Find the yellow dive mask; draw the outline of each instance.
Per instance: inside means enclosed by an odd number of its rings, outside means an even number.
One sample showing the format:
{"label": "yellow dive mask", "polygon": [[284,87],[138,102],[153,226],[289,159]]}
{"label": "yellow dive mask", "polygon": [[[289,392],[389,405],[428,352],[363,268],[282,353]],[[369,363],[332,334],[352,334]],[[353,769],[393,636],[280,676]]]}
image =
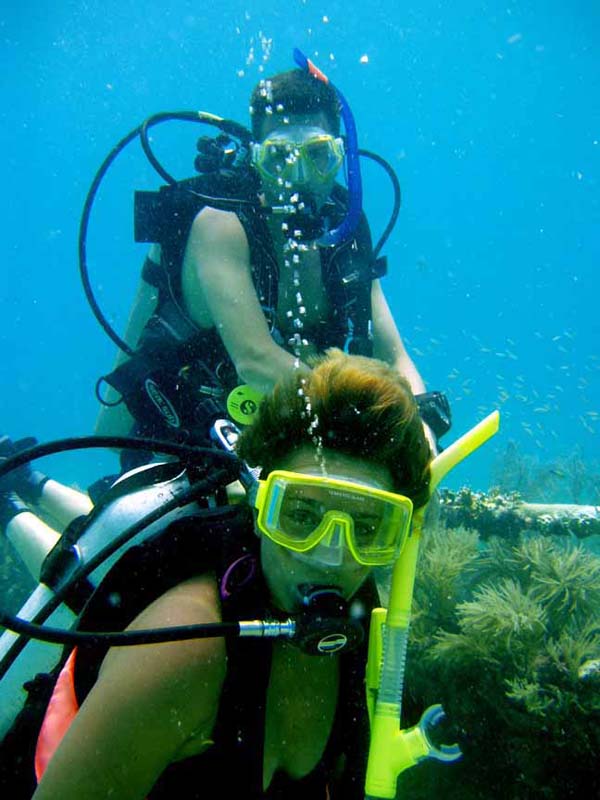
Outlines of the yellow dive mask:
{"label": "yellow dive mask", "polygon": [[258,513],[257,523],[260,531],[281,546],[298,553],[305,553],[319,544],[332,548],[339,548],[344,540],[354,559],[361,565],[374,566],[390,564],[396,559],[401,550],[410,529],[413,505],[409,498],[366,485],[334,477],[315,476],[285,471],[272,471],[265,480],[260,480],[255,502]]}
{"label": "yellow dive mask", "polygon": [[263,178],[280,185],[325,184],[333,180],[343,161],[344,155],[343,140],[339,137],[335,137],[318,127],[297,125],[274,130],[261,142],[252,144],[252,162]]}

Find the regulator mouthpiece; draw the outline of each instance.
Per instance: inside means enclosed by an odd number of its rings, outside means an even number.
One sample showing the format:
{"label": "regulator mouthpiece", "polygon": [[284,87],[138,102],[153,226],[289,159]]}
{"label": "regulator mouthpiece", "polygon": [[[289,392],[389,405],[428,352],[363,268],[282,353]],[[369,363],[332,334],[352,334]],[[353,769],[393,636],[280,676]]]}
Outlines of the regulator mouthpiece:
{"label": "regulator mouthpiece", "polygon": [[364,638],[364,632],[360,621],[350,618],[347,603],[336,586],[326,586],[304,585],[300,587],[303,609],[296,621],[296,632],[293,640],[303,651],[312,655],[330,655],[343,651],[347,652],[359,646]]}

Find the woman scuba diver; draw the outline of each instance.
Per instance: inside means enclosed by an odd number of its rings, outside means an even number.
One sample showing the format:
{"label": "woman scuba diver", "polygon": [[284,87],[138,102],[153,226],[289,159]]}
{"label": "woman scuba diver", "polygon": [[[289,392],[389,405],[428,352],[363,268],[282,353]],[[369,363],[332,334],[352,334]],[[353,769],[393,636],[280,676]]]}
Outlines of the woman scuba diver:
{"label": "woman scuba diver", "polygon": [[[295,372],[262,402],[254,424],[244,431],[237,444],[238,457],[263,469],[251,512],[249,504],[205,509],[176,520],[141,547],[133,547],[108,573],[85,606],[77,627],[83,630],[138,630],[251,618],[286,619],[326,605],[340,607],[362,627],[367,610],[377,602],[372,576],[374,566],[392,563],[405,543],[413,510],[428,501],[430,451],[409,385],[390,367],[378,361],[332,351],[306,375]],[[194,796],[301,797],[309,790],[318,796],[361,797],[368,735],[363,693],[364,648],[343,655],[325,642],[321,656],[312,655],[286,641],[258,642],[214,638],[121,648],[81,644],[67,654],[36,745],[36,768],[41,781],[34,798]]]}

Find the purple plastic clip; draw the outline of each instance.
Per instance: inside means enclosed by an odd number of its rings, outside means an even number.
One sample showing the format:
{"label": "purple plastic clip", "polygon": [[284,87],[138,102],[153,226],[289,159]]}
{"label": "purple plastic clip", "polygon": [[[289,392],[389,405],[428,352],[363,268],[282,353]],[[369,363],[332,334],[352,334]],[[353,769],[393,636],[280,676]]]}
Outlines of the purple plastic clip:
{"label": "purple plastic clip", "polygon": [[[230,599],[234,592],[248,584],[254,578],[256,571],[256,558],[249,553],[235,560],[226,570],[221,580],[220,587],[220,595],[222,600]],[[246,571],[241,580],[234,582],[234,585],[230,589],[228,585],[234,572],[239,569],[242,564]]]}

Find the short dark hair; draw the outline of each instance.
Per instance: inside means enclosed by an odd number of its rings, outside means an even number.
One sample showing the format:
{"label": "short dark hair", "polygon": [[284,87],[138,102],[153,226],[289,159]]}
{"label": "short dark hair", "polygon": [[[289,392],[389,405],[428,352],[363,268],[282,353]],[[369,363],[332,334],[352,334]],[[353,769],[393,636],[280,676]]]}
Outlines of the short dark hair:
{"label": "short dark hair", "polygon": [[[396,491],[411,498],[416,509],[423,506],[429,500],[430,464],[432,456],[413,394],[407,381],[389,365],[376,359],[346,354],[338,349],[329,349],[309,373],[298,370],[278,383],[273,392],[262,400],[256,419],[240,436],[236,449],[239,456],[251,465],[260,465],[266,475],[292,452],[302,446],[314,444],[313,438],[318,431],[324,447],[381,464],[389,469]],[[316,432],[311,425],[311,418],[318,421]],[[307,412],[306,399],[310,401],[310,416]]]}
{"label": "short dark hair", "polygon": [[324,113],[332,133],[337,137],[340,132],[340,106],[336,92],[332,87],[301,69],[293,69],[261,80],[254,88],[250,100],[252,131],[255,140],[260,140],[263,123],[270,107],[273,114],[313,114]]}

